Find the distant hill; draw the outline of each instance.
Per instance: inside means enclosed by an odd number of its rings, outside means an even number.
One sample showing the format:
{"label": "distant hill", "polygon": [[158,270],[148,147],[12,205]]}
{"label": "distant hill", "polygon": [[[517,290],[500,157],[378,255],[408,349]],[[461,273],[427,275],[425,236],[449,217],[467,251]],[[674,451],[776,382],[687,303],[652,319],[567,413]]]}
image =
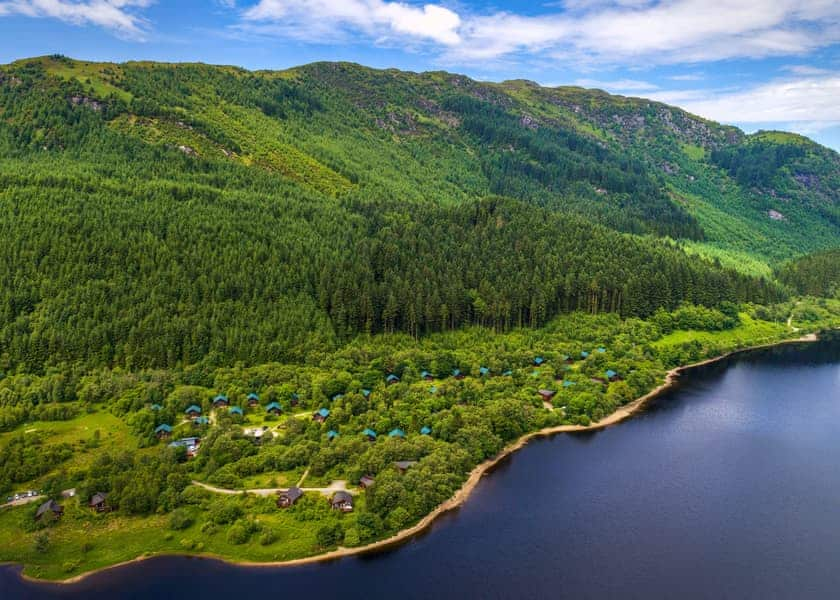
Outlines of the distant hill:
{"label": "distant hill", "polygon": [[[335,346],[337,341],[365,331],[405,331],[416,335],[476,322],[501,329],[541,323],[556,313],[580,309],[642,316],[686,301],[711,305],[738,300],[771,301],[785,296],[781,286],[750,274],[769,274],[771,265],[804,253],[840,245],[840,156],[802,137],[779,133],[747,135],[663,104],[576,88],[542,88],[530,82],[481,83],[456,74],[379,71],[351,64],[319,63],[279,72],[256,72],[197,64],[87,63],[56,56],[22,60],[0,68],[0,229],[6,241],[0,253],[0,341],[11,363],[22,362],[33,368],[69,360],[149,366],[192,362],[209,355],[249,362],[294,358]],[[697,261],[678,247],[713,259]]]}

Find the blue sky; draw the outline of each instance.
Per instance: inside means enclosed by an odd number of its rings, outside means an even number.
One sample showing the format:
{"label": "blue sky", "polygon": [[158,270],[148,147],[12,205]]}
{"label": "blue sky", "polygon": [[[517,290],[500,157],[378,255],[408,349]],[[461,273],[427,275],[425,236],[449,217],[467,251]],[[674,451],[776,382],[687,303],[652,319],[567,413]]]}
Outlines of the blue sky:
{"label": "blue sky", "polygon": [[31,56],[56,53],[87,60],[120,61],[129,60],[194,61],[257,68],[279,69],[318,60],[349,60],[375,67],[393,67],[417,71],[446,69],[484,80],[530,79],[545,85],[574,84],[665,101],[718,121],[736,124],[749,131],[767,127],[800,132],[840,150],[840,0],[563,0],[542,2],[457,0],[205,0],[0,0],[0,64]]}

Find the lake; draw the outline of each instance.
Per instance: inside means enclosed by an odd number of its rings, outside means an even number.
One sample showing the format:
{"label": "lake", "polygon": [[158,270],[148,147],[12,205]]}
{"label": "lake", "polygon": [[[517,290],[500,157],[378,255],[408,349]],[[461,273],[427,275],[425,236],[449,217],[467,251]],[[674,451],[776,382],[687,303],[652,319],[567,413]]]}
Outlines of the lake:
{"label": "lake", "polygon": [[438,520],[430,530],[397,548],[378,554],[295,568],[241,568],[206,559],[162,557],[104,572],[67,587],[21,581],[16,567],[0,567],[0,598],[237,598],[282,596],[362,598],[396,596],[403,598],[768,598],[836,598],[840,581],[840,343],[787,346],[745,354],[685,373],[678,384],[633,419],[600,432],[558,436],[533,441],[486,476],[464,506]]}

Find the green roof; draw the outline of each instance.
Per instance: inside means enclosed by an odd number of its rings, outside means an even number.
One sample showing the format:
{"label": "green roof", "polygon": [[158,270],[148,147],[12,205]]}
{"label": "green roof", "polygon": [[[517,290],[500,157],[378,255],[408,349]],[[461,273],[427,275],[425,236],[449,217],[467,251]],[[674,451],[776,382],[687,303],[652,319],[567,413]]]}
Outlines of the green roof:
{"label": "green roof", "polygon": [[188,407],[184,412],[187,414],[191,412],[196,412],[201,413],[202,411],[201,407],[193,404]]}
{"label": "green roof", "polygon": [[166,424],[160,424],[162,425],[158,425],[155,429],[155,433],[166,432],[166,433],[170,433],[172,432],[172,428],[170,425]]}

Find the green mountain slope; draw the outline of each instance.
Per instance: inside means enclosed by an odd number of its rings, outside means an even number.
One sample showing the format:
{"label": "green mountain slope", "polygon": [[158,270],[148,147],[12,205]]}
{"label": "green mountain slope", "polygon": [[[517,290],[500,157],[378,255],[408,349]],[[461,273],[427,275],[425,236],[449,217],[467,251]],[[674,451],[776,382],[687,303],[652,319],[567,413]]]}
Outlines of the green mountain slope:
{"label": "green mountain slope", "polygon": [[[542,323],[555,314],[575,310],[644,315],[685,302],[714,305],[727,301],[774,301],[785,294],[778,285],[687,256],[664,236],[706,254],[784,257],[837,244],[837,155],[797,138],[805,154],[782,154],[772,173],[755,182],[738,169],[752,143],[771,144],[659,104],[570,88],[547,90],[526,82],[485,84],[447,73],[413,74],[323,62],[282,72],[250,72],[230,67],[141,63],[95,64],[48,56],[0,67],[0,228],[6,241],[0,253],[0,331],[5,369],[20,363],[31,371],[64,361],[141,366],[185,364],[200,360],[260,362],[316,355],[359,332],[402,331],[418,335],[474,323],[503,328]],[[785,216],[778,221],[768,217],[771,203]]]}

